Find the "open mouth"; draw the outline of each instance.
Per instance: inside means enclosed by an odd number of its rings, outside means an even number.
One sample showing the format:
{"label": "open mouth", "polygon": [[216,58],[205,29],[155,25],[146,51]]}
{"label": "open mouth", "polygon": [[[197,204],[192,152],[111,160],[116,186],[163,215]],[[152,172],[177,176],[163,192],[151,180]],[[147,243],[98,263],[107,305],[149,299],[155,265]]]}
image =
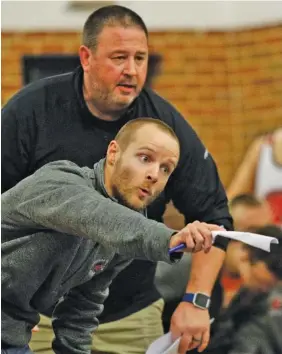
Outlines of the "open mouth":
{"label": "open mouth", "polygon": [[143,195],[150,196],[152,195],[151,191],[148,189],[144,188],[140,188],[140,192],[141,191]]}
{"label": "open mouth", "polygon": [[120,84],[117,86],[125,90],[129,90],[131,91],[136,89],[136,85],[130,84]]}

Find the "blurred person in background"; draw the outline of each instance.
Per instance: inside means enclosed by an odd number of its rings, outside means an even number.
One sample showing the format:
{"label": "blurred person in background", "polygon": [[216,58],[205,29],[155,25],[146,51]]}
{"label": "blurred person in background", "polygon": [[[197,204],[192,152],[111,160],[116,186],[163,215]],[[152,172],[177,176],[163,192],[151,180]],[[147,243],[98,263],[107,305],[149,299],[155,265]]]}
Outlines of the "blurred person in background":
{"label": "blurred person in background", "polygon": [[254,141],[250,146],[246,154],[227,190],[228,199],[232,199],[240,194],[247,193],[252,193],[257,197],[261,199],[266,199],[269,203],[274,213],[275,221],[282,224],[282,128],[277,128],[273,133],[258,137]]}
{"label": "blurred person in background", "polygon": [[280,227],[274,225],[270,225],[255,229],[249,231],[256,233],[276,237],[280,243],[271,245],[271,252],[267,252],[260,249],[249,246],[237,241],[236,261],[233,265],[233,272],[240,274],[243,280],[241,289],[232,300],[228,306],[215,321],[212,327],[212,334],[210,343],[205,353],[210,354],[275,354],[282,353],[282,338],[281,334],[282,322],[282,260],[281,256],[282,252],[282,231]]}
{"label": "blurred person in background", "polygon": [[247,232],[250,228],[263,226],[267,224],[274,223],[275,219],[273,211],[267,201],[263,199],[260,199],[253,194],[240,194],[233,198],[229,203],[229,207],[233,218],[234,224],[234,228],[236,231],[240,231]]}
{"label": "blurred person in background", "polygon": [[[144,88],[147,73],[148,55],[148,31],[142,19],[134,12],[127,8],[115,5],[100,8],[89,16],[84,26],[82,44],[79,49],[81,66],[72,73],[46,78],[28,85],[15,95],[2,109],[2,192],[7,190],[48,162],[65,159],[90,168],[105,155],[108,144],[124,124],[133,119],[147,115],[162,120],[172,128],[180,141],[181,153],[179,165],[172,175],[164,192],[148,210],[148,217],[161,222],[167,202],[172,200],[177,209],[184,215],[186,224],[198,220],[224,226],[228,230],[233,229],[224,189],[220,181],[214,160],[189,124],[173,106],[150,89]],[[110,294],[100,318],[101,325],[94,336],[93,349],[96,353],[101,352],[123,354],[144,353],[151,342],[163,333],[161,318],[163,306],[163,301],[154,284],[156,262],[136,260],[114,280],[110,289]],[[189,281],[185,291],[192,294],[195,302],[181,301],[171,319],[171,330],[175,336],[183,336],[179,347],[183,353],[186,347],[204,349],[208,342],[210,328],[208,306],[212,289],[224,259],[228,240],[218,237],[209,253],[200,252],[192,257]],[[32,346],[43,354],[51,349],[51,323],[49,318],[42,316],[42,324],[34,335]],[[198,292],[203,300],[200,304],[196,297]],[[51,315],[52,309],[45,314]]]}
{"label": "blurred person in background", "polygon": [[[274,222],[274,218],[272,210],[267,201],[258,199],[258,198],[251,194],[242,194],[233,198],[229,203],[230,212],[233,218],[235,231],[240,231],[247,232],[251,229],[265,226]],[[242,284],[242,280],[238,271],[238,256],[242,251],[240,242],[231,240],[228,245],[222,273],[221,281],[224,291],[224,296],[223,307],[226,307],[237,292]]]}

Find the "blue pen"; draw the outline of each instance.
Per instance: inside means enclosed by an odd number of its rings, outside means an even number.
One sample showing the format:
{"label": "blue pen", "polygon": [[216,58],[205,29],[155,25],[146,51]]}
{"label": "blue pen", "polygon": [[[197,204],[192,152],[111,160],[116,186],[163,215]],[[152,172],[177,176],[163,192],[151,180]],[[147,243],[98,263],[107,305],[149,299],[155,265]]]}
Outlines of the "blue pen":
{"label": "blue pen", "polygon": [[175,247],[169,249],[169,254],[173,253],[179,250],[184,249],[186,248],[186,244],[182,243],[180,244]]}
{"label": "blue pen", "polygon": [[168,252],[170,254],[177,251],[182,250],[185,248],[186,248],[186,244],[184,243],[179,243],[181,244],[175,247],[170,248]]}
{"label": "blue pen", "polygon": [[[169,249],[169,254],[173,253],[175,252],[186,248],[186,244],[182,243],[180,244],[175,247]],[[224,227],[222,224],[220,227],[224,228]]]}

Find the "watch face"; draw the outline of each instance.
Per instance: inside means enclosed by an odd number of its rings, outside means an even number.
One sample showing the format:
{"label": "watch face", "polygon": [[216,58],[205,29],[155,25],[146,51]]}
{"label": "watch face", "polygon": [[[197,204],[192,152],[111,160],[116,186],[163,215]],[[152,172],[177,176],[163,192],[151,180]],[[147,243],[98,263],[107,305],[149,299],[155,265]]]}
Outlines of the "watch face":
{"label": "watch face", "polygon": [[204,308],[208,308],[209,301],[209,297],[208,296],[203,294],[198,293],[196,294],[195,303],[196,305]]}

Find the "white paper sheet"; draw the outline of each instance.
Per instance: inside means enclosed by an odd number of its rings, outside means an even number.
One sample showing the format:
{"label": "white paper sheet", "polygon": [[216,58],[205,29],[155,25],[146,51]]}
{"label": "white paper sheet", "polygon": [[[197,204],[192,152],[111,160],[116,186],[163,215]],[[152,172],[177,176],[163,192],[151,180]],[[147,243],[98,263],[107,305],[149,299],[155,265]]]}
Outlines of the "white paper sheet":
{"label": "white paper sheet", "polygon": [[178,350],[180,341],[180,338],[173,342],[172,340],[171,333],[169,332],[156,340],[151,344],[146,352],[146,354],[178,354]]}
{"label": "white paper sheet", "polygon": [[163,354],[178,354],[178,351],[180,342],[180,338],[178,338],[168,349],[163,352]]}
{"label": "white paper sheet", "polygon": [[272,243],[277,244],[279,243],[277,239],[273,237],[257,234],[248,232],[226,231],[212,231],[212,235],[214,240],[218,235],[231,239],[236,240],[261,249],[270,252],[270,244]]}
{"label": "white paper sheet", "polygon": [[[178,354],[178,351],[181,338],[176,339],[173,343],[172,338],[172,337],[170,332],[160,337],[151,344],[145,354]],[[210,322],[211,325],[213,323],[215,319],[211,317]]]}

